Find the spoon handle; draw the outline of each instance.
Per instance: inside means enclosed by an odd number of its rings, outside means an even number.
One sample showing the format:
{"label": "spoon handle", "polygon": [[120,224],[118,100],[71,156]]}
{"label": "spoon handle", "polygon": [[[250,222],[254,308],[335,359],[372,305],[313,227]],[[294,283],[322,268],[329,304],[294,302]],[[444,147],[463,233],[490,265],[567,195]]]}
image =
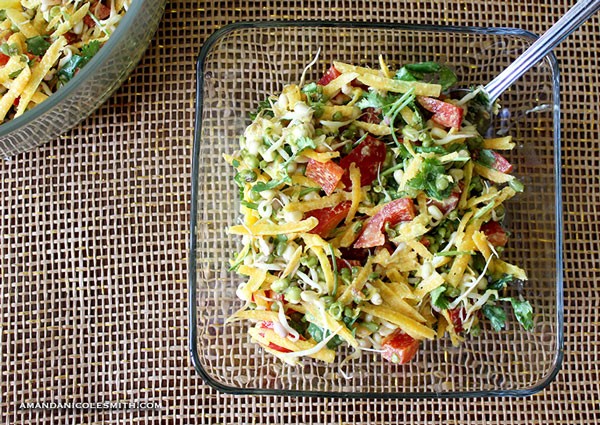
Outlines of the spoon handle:
{"label": "spoon handle", "polygon": [[502,72],[484,87],[489,97],[490,101],[494,101],[514,82],[549,53],[562,41],[592,16],[600,9],[600,0],[580,0],[546,32],[533,43],[530,47]]}

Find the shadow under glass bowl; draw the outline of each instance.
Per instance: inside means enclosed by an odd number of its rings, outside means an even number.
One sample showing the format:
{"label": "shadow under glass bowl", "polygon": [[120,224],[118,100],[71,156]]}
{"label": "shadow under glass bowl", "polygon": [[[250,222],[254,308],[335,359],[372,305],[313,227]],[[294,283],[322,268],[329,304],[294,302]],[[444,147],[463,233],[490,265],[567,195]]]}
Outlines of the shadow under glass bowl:
{"label": "shadow under glass bowl", "polygon": [[127,78],[141,58],[148,46],[158,26],[164,11],[166,0],[134,0],[129,9],[110,38],[88,64],[79,71],[70,82],[46,100],[17,118],[0,125],[0,156],[11,156],[32,149],[57,137],[75,126],[103,104],[107,99]]}
{"label": "shadow under glass bowl", "polygon": [[197,111],[193,159],[190,256],[189,261],[189,342],[192,361],[199,374],[212,386],[224,392],[355,397],[405,397],[526,396],[541,390],[552,381],[561,366],[563,346],[562,231],[561,217],[558,68],[554,56],[549,56],[520,79],[499,100],[502,106],[496,131],[512,135],[518,146],[507,156],[526,189],[507,204],[507,225],[513,235],[504,256],[524,268],[530,277],[521,292],[533,305],[535,326],[530,333],[523,330],[511,314],[506,329],[496,333],[486,326],[479,337],[470,337],[459,347],[453,347],[448,338],[423,343],[417,357],[407,365],[394,365],[381,358],[379,354],[364,352],[360,359],[341,364],[348,351],[341,349],[333,365],[307,359],[302,366],[287,366],[249,341],[246,322],[224,323],[226,319],[243,305],[234,293],[242,278],[228,271],[228,260],[242,242],[225,231],[239,218],[238,190],[233,181],[234,171],[221,157],[238,149],[238,137],[249,123],[248,116],[268,94],[278,93],[286,83],[298,82],[301,72],[321,47],[319,61],[309,72],[306,81],[315,81],[334,60],[376,68],[379,53],[392,65],[423,61],[437,61],[454,66],[462,86],[486,84],[531,44],[536,36],[516,29],[437,27],[357,23],[272,22],[233,24],[218,31],[204,45],[198,59]]}

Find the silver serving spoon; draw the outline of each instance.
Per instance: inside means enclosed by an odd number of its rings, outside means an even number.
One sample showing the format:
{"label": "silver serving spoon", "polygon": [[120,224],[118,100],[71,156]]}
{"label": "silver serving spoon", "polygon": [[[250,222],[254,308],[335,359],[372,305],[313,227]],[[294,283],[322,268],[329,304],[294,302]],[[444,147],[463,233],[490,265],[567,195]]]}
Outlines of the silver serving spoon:
{"label": "silver serving spoon", "polygon": [[577,29],[591,17],[600,9],[600,0],[580,0],[563,16],[510,65],[484,87],[486,93],[491,104],[512,84],[527,71],[535,65],[548,54],[561,42],[569,35]]}
{"label": "silver serving spoon", "polygon": [[[487,84],[483,89],[489,100],[488,107],[471,105],[476,108],[477,126],[482,135],[491,130],[490,126],[493,114],[491,110],[494,103],[502,93],[527,71],[535,65],[554,49],[557,45],[595,14],[600,8],[600,0],[579,0],[576,4],[541,36],[523,53],[503,71]],[[460,98],[473,92],[471,89],[458,88],[450,90],[450,95],[454,98]]]}

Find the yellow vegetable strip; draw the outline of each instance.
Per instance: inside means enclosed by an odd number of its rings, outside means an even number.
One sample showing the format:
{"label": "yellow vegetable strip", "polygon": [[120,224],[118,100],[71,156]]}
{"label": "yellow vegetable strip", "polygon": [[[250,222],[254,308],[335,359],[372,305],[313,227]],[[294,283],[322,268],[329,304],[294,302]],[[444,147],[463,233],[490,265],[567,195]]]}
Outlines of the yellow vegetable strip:
{"label": "yellow vegetable strip", "polygon": [[462,280],[464,273],[469,262],[471,258],[471,254],[461,254],[456,257],[453,263],[450,271],[446,279],[453,287],[457,287]]}
{"label": "yellow vegetable strip", "polygon": [[382,75],[388,78],[392,78],[394,75],[389,69],[383,55],[379,55],[379,63]]}
{"label": "yellow vegetable strip", "polygon": [[349,120],[349,119],[353,120],[357,118],[360,114],[361,110],[357,106],[337,105],[330,106],[325,104],[322,109],[322,113],[319,119],[324,120],[332,120],[335,114],[341,114],[343,118],[341,121]]}
{"label": "yellow vegetable strip", "polygon": [[362,199],[361,182],[361,175],[360,170],[355,163],[351,163],[349,173],[352,186],[352,190],[351,194],[352,198],[352,203],[347,216],[345,220],[345,224],[350,224],[354,218],[359,206]]}
{"label": "yellow vegetable strip", "polygon": [[311,179],[305,176],[299,175],[292,175],[291,179],[292,179],[292,184],[307,187],[318,188],[322,187],[320,185]]}
{"label": "yellow vegetable strip", "polygon": [[21,10],[22,6],[20,0],[0,0],[0,9],[14,9]]}
{"label": "yellow vegetable strip", "polygon": [[524,280],[528,280],[527,275],[524,270],[519,267],[505,262],[499,259],[493,259],[490,264],[490,270],[492,273],[503,274],[507,274],[512,275],[519,279]]}
{"label": "yellow vegetable strip", "polygon": [[379,70],[374,69],[347,64],[342,62],[334,61],[333,64],[338,71],[342,73],[356,73],[361,75],[368,74],[379,76]]}
{"label": "yellow vegetable strip", "polygon": [[358,73],[351,72],[349,73],[344,73],[333,80],[323,87],[323,94],[329,98],[335,96],[341,89],[344,85],[348,84],[358,77]]}
{"label": "yellow vegetable strip", "polygon": [[19,56],[13,56],[0,70],[0,84],[6,84],[10,79],[10,75],[22,69],[27,66],[27,62]]}
{"label": "yellow vegetable strip", "polygon": [[414,250],[417,254],[426,260],[431,260],[433,259],[433,255],[429,251],[423,244],[415,240],[408,240],[406,243],[410,248]]}
{"label": "yellow vegetable strip", "polygon": [[441,86],[438,84],[433,84],[411,81],[407,81],[395,80],[370,74],[362,74],[357,77],[358,81],[371,87],[379,90],[383,90],[396,93],[405,93],[414,88],[414,93],[415,95],[439,97],[441,90]]}
{"label": "yellow vegetable strip", "polygon": [[[316,342],[300,340],[294,342],[286,338],[279,336],[277,333],[270,329],[252,327],[254,328],[249,329],[249,335],[266,348],[272,343],[293,352],[306,350],[316,346]],[[310,357],[327,362],[332,362],[335,357],[335,351],[327,348],[324,348],[316,353],[308,357]],[[269,349],[271,353],[277,355],[277,353],[281,354],[281,352],[273,349]]]}
{"label": "yellow vegetable strip", "polygon": [[350,344],[354,348],[358,347],[358,342],[343,322],[337,320],[326,311],[323,309],[318,307],[311,303],[302,303],[306,310],[315,320],[315,324],[327,330],[332,333],[336,333]]}
{"label": "yellow vegetable strip", "polygon": [[483,147],[487,149],[504,150],[510,150],[514,148],[516,144],[512,140],[512,136],[506,136],[504,137],[488,139],[484,139],[483,143]]}
{"label": "yellow vegetable strip", "polygon": [[267,271],[262,269],[245,265],[239,266],[238,272],[241,274],[247,275],[250,277],[248,281],[239,291],[242,299],[245,301],[252,301],[252,294],[258,290],[264,282],[267,275]]}
{"label": "yellow vegetable strip", "polygon": [[356,277],[346,289],[338,299],[339,302],[345,305],[350,303],[354,298],[354,297],[358,296],[367,281],[369,276],[372,272],[373,258],[369,257],[366,264],[361,270]]}
{"label": "yellow vegetable strip", "polygon": [[33,67],[31,77],[28,82],[21,95],[18,107],[15,116],[20,116],[25,112],[31,99],[38,88],[42,80],[53,66],[58,59],[62,49],[66,46],[67,42],[64,37],[60,37],[48,48],[41,61]]}
{"label": "yellow vegetable strip", "polygon": [[432,329],[416,321],[385,306],[377,306],[368,304],[364,304],[359,308],[364,312],[392,323],[396,325],[413,338],[418,340],[429,339],[433,339],[436,334]]}
{"label": "yellow vegetable strip", "polygon": [[384,125],[359,121],[355,121],[353,124],[354,126],[364,130],[371,134],[375,136],[386,136],[391,134],[391,129],[389,125]]}
{"label": "yellow vegetable strip", "polygon": [[314,252],[318,259],[322,269],[325,279],[328,294],[332,294],[334,289],[334,277],[330,262],[324,251],[322,247],[318,246],[312,246],[310,249]]}
{"label": "yellow vegetable strip", "polygon": [[318,219],[314,217],[306,218],[308,219],[293,223],[287,223],[279,225],[263,223],[257,223],[251,226],[245,226],[239,225],[229,227],[229,234],[243,235],[266,236],[276,236],[282,234],[308,232],[318,225]]}
{"label": "yellow vegetable strip", "polygon": [[282,279],[288,276],[292,273],[299,263],[302,255],[303,250],[302,246],[298,246],[292,255],[289,261],[281,275]]}
{"label": "yellow vegetable strip", "polygon": [[57,37],[61,36],[71,30],[74,26],[74,25],[83,20],[88,13],[90,5],[90,3],[84,3],[82,7],[81,7],[74,13],[70,16],[68,20],[60,24],[56,30],[52,33],[51,37]]}
{"label": "yellow vegetable strip", "polygon": [[494,169],[485,167],[485,166],[478,164],[474,164],[474,168],[477,173],[481,176],[487,179],[496,183],[506,183],[514,179],[513,175],[503,173]]}
{"label": "yellow vegetable strip", "polygon": [[372,282],[373,286],[378,289],[383,301],[383,305],[384,305],[409,317],[420,322],[426,322],[425,318],[413,307],[404,300],[400,294],[394,290],[393,286],[385,283],[380,280]]}
{"label": "yellow vegetable strip", "polygon": [[444,278],[438,273],[434,271],[431,275],[422,281],[417,287],[414,292],[417,297],[422,299],[427,294],[440,286],[444,283]]}
{"label": "yellow vegetable strip", "polygon": [[478,230],[473,233],[472,239],[477,249],[484,257],[487,262],[492,254],[491,250],[488,243],[486,235],[481,231]]}
{"label": "yellow vegetable strip", "polygon": [[10,9],[6,9],[5,13],[7,18],[13,23],[26,38],[31,38],[39,35],[35,29],[29,21],[29,17],[24,14],[21,10],[20,6],[17,11],[17,8]]}
{"label": "yellow vegetable strip", "polygon": [[26,66],[12,83],[10,89],[4,94],[0,100],[0,122],[4,119],[6,115],[12,106],[16,98],[20,96],[31,76],[31,72],[28,66]]}
{"label": "yellow vegetable strip", "polygon": [[292,202],[287,205],[283,208],[284,211],[289,212],[296,211],[305,212],[313,210],[318,209],[333,207],[337,205],[341,202],[351,199],[351,192],[338,192],[331,195],[319,198],[319,199],[308,201],[304,201]]}
{"label": "yellow vegetable strip", "polygon": [[327,162],[332,159],[340,156],[340,151],[319,152],[309,149],[303,151],[300,155],[314,160],[323,163]]}

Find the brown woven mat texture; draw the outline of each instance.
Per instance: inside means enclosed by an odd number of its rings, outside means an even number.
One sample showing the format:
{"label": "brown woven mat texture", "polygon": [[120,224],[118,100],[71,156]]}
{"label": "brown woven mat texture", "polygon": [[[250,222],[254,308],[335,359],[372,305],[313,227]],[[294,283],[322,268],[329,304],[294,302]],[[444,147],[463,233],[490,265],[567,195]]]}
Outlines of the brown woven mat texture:
{"label": "brown woven mat texture", "polygon": [[[175,0],[170,3],[154,41],[129,80],[98,111],[72,131],[42,148],[4,160],[0,165],[0,420],[2,424],[117,424],[394,424],[595,424],[600,418],[600,353],[598,308],[600,297],[595,288],[599,276],[600,160],[598,125],[600,118],[600,21],[597,16],[567,40],[557,51],[561,74],[565,287],[565,362],[555,382],[543,392],[529,398],[410,400],[358,400],[224,395],[205,385],[190,364],[187,345],[187,270],[191,160],[194,119],[195,59],[205,38],[227,23],[245,20],[333,19],[454,25],[511,26],[542,34],[575,0],[522,0],[268,1],[193,1]],[[30,402],[147,402],[159,407],[148,409],[22,409],[20,404]]]}

